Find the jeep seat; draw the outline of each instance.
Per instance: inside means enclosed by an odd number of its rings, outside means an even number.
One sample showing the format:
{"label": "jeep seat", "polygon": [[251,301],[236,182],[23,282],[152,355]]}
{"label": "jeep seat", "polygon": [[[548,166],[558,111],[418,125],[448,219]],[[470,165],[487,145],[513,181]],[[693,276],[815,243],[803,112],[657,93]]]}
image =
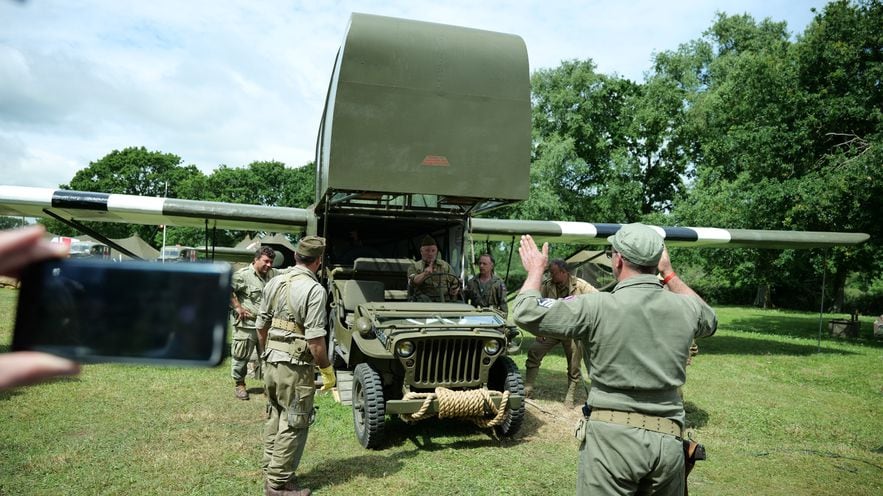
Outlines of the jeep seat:
{"label": "jeep seat", "polygon": [[384,287],[383,283],[376,281],[372,281],[351,279],[344,281],[343,290],[342,292],[344,308],[347,313],[354,312],[358,305],[362,303],[379,301],[380,302],[384,301]]}

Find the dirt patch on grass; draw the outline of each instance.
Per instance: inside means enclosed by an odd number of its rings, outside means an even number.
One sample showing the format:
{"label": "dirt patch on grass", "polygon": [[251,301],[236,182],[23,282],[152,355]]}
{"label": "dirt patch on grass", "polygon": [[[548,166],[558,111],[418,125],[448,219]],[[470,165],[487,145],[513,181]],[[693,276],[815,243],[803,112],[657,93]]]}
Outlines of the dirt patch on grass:
{"label": "dirt patch on grass", "polygon": [[562,402],[558,401],[534,400],[530,398],[527,402],[526,414],[522,428],[522,438],[526,440],[538,439],[549,440],[572,440],[575,426],[577,422],[582,416],[579,406],[575,408],[564,408]]}

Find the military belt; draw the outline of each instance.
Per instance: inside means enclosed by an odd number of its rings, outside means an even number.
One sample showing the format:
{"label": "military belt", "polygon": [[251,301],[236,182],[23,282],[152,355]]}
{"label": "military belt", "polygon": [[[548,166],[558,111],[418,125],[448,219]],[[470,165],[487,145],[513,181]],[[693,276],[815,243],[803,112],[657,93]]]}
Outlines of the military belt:
{"label": "military belt", "polygon": [[271,339],[266,342],[266,349],[282,351],[292,356],[293,358],[300,359],[306,348],[302,343],[299,347],[296,342],[287,342]]}
{"label": "military belt", "polygon": [[304,337],[304,329],[302,325],[294,321],[290,321],[283,319],[273,318],[271,323],[272,327],[294,333],[300,337]]}
{"label": "military belt", "polygon": [[643,414],[634,412],[629,412],[601,409],[592,409],[589,418],[590,420],[594,420],[634,427],[674,436],[678,438],[682,438],[682,430],[680,425],[676,422],[668,418]]}

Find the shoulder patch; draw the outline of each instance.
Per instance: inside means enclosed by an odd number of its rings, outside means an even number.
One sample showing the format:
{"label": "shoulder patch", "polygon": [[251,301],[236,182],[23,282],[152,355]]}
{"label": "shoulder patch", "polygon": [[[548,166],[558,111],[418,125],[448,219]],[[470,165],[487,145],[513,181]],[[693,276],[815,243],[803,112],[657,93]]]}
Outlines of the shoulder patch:
{"label": "shoulder patch", "polygon": [[556,299],[548,298],[539,298],[541,299],[537,299],[537,305],[546,308],[551,308],[553,304],[557,301]]}

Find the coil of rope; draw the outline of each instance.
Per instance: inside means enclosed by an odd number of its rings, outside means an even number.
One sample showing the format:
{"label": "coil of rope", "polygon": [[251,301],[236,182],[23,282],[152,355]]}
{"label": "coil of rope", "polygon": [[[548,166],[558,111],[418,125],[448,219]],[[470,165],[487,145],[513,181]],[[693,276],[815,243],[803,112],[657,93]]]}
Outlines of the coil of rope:
{"label": "coil of rope", "polygon": [[[493,427],[500,424],[505,420],[509,405],[510,391],[500,392],[484,388],[472,390],[456,391],[442,387],[437,387],[434,392],[428,393],[408,392],[403,398],[404,400],[423,399],[423,403],[418,411],[412,414],[400,414],[400,418],[406,422],[411,423],[433,417],[435,413],[427,413],[433,400],[437,398],[439,410],[437,414],[440,419],[449,418],[461,418],[471,421],[481,428]],[[501,397],[499,409],[491,399],[496,397]]]}

